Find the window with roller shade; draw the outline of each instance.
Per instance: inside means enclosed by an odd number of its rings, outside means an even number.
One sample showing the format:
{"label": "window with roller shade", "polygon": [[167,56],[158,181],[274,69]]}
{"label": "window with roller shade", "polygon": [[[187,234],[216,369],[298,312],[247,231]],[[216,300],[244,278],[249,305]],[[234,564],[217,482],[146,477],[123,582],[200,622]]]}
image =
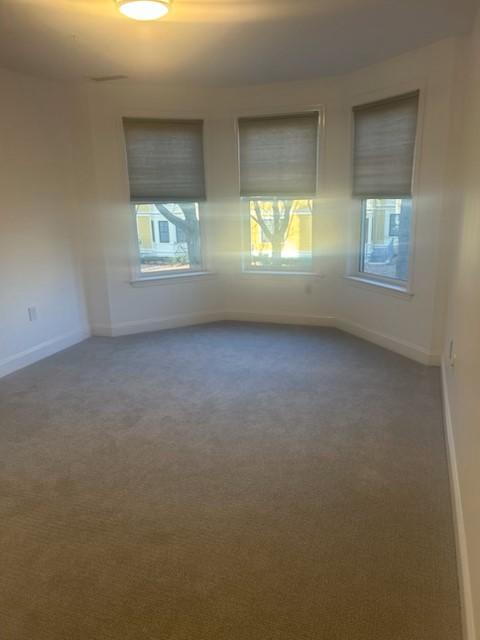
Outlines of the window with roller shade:
{"label": "window with roller shade", "polygon": [[419,92],[417,91],[389,99],[354,107],[353,196],[361,199],[361,227],[358,272],[371,278],[405,285],[410,275],[412,199]]}
{"label": "window with roller shade", "polygon": [[247,233],[250,244],[245,268],[273,271],[310,271],[312,260],[312,218],[313,200],[317,190],[318,156],[318,134],[319,112],[312,111],[306,113],[260,117],[240,118],[238,122],[240,178],[240,194],[246,205]]}
{"label": "window with roller shade", "polygon": [[199,204],[206,199],[203,152],[203,123],[199,120],[171,120],[123,118],[130,193],[130,197],[135,209],[141,276],[151,276],[181,272],[202,270],[202,261]]}

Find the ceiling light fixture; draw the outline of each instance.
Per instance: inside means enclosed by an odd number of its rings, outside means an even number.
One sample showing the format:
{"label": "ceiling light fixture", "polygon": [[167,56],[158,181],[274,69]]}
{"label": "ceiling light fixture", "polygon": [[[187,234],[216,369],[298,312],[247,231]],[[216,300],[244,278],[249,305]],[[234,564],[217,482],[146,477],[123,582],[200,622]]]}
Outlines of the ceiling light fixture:
{"label": "ceiling light fixture", "polygon": [[116,0],[117,7],[122,14],[132,19],[142,21],[155,20],[164,17],[169,11],[171,0]]}

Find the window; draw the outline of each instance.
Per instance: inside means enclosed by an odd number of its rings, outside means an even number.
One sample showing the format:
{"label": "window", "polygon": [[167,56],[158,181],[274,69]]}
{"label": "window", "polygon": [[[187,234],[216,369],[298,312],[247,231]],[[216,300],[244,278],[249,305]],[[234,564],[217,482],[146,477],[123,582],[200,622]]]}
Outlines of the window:
{"label": "window", "polygon": [[410,273],[412,213],[412,186],[419,92],[412,93],[354,108],[355,132],[354,141],[353,194],[361,200],[361,227],[358,271],[372,279],[397,282],[404,287],[408,281]]}
{"label": "window", "polygon": [[158,222],[159,238],[159,242],[162,243],[170,243],[169,225],[168,221],[164,221],[160,220]]}
{"label": "window", "polygon": [[139,275],[145,277],[180,272],[202,270],[202,261],[199,204],[205,197],[205,187],[203,157],[203,122],[196,120],[160,120],[127,118],[123,120],[124,127],[131,200],[134,204],[139,257]]}
{"label": "window", "polygon": [[[201,256],[200,233],[198,203],[149,203],[136,205],[136,222],[140,259],[140,273],[148,276],[176,271],[200,270],[202,261]],[[176,229],[176,235],[170,233],[170,224]],[[178,237],[184,238],[181,242]]]}
{"label": "window", "polygon": [[307,271],[311,269],[312,253],[312,200],[308,199],[275,199],[263,200],[256,199],[249,200],[250,218],[249,230],[250,238],[250,256],[249,267],[270,270]]}
{"label": "window", "polygon": [[245,216],[248,241],[248,252],[244,264],[247,269],[275,271],[310,271],[312,266],[312,222],[313,200],[317,187],[318,126],[319,115],[317,111],[299,114],[239,119],[240,183],[240,192],[245,204]]}
{"label": "window", "polygon": [[412,203],[411,199],[364,199],[362,206],[362,227],[359,272],[366,274],[405,282],[408,281],[408,270],[410,247],[411,209]]}

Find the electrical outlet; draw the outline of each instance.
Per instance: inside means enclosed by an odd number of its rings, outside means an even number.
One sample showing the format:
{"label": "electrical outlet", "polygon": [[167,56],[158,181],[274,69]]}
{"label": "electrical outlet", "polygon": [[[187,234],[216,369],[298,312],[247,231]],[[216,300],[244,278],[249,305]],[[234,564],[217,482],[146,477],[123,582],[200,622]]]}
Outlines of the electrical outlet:
{"label": "electrical outlet", "polygon": [[31,306],[27,308],[28,316],[30,322],[35,322],[37,319],[37,309],[35,306]]}

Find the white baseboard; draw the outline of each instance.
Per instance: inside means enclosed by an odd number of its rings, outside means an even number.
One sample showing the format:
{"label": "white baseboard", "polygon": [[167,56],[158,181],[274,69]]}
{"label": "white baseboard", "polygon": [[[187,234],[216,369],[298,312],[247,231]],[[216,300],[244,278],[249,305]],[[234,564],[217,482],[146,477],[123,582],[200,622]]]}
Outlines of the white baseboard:
{"label": "white baseboard", "polygon": [[270,314],[239,311],[228,311],[223,314],[224,320],[262,323],[283,324],[308,325],[315,326],[336,327],[336,319],[332,316],[317,316],[289,314]]}
{"label": "white baseboard", "polygon": [[163,319],[151,319],[107,325],[92,325],[92,335],[113,337],[191,325],[225,320],[236,321],[281,324],[290,324],[314,326],[334,327],[383,347],[426,365],[433,365],[438,366],[440,362],[440,356],[431,353],[417,345],[391,337],[356,324],[349,321],[331,316],[300,315],[294,314],[259,313],[247,311],[231,311],[206,312],[182,314],[168,317]]}
{"label": "white baseboard", "polygon": [[352,334],[426,365],[440,365],[440,357],[416,345],[388,336],[343,319],[332,316],[322,316],[287,314],[269,314],[244,311],[217,311],[180,314],[160,319],[156,318],[106,325],[99,324],[91,326],[91,332],[86,329],[76,331],[42,343],[25,351],[14,355],[0,362],[0,377],[19,369],[81,341],[90,335],[113,337],[132,334],[157,331],[165,329],[226,320],[236,321],[334,327]]}
{"label": "white baseboard", "polygon": [[440,366],[440,356],[432,353],[417,345],[388,336],[343,319],[332,316],[318,316],[287,314],[268,314],[239,311],[229,311],[224,314],[225,319],[235,321],[274,323],[334,327],[400,354],[423,364]]}
{"label": "white baseboard", "polygon": [[8,357],[0,361],[0,378],[45,358],[82,341],[90,336],[90,329],[83,328],[42,342],[30,348]]}
{"label": "white baseboard", "polygon": [[221,312],[200,312],[196,313],[180,314],[160,319],[150,319],[120,323],[112,325],[92,325],[92,335],[99,336],[116,337],[133,334],[150,332],[179,327],[220,321],[225,319],[225,314]]}
{"label": "white baseboard", "polygon": [[425,365],[436,366],[440,366],[440,356],[432,353],[421,347],[412,343],[389,336],[354,323],[348,320],[337,318],[336,323],[337,328],[397,353]]}
{"label": "white baseboard", "polygon": [[477,640],[475,627],[474,610],[472,596],[467,544],[458,471],[455,447],[454,431],[448,393],[447,374],[447,363],[443,357],[441,364],[442,394],[445,430],[450,482],[456,544],[458,573],[462,612],[463,640]]}

